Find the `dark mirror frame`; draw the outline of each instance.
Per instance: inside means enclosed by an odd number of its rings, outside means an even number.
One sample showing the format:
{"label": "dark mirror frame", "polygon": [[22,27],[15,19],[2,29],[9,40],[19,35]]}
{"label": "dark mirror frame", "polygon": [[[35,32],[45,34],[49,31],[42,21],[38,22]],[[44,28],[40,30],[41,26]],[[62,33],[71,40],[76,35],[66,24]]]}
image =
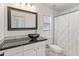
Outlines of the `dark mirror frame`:
{"label": "dark mirror frame", "polygon": [[[7,16],[8,22],[7,20],[8,25],[7,28],[8,26],[8,31],[21,30],[37,30],[38,28],[38,20],[37,22],[38,18],[38,14],[34,12],[24,10],[15,8],[13,7],[7,7]],[[36,16],[36,20],[35,25],[36,23],[35,27],[31,28],[11,28],[11,10],[14,10],[23,12],[33,14]]]}

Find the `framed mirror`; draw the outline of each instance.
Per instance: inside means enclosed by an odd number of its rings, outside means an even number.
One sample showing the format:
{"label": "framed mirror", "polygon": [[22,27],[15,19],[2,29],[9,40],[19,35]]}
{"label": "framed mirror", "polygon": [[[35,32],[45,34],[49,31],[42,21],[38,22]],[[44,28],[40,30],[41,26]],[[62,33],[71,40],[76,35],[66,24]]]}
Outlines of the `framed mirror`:
{"label": "framed mirror", "polygon": [[33,30],[37,29],[37,24],[38,26],[37,21],[37,13],[28,11],[15,8],[11,7],[7,7],[8,21],[8,28],[9,32],[11,30]]}

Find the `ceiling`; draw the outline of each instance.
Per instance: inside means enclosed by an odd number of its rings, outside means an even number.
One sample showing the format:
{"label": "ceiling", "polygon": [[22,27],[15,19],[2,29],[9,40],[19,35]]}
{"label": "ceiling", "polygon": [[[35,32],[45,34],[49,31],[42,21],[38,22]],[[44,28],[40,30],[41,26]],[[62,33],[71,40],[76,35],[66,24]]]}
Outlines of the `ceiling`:
{"label": "ceiling", "polygon": [[48,4],[48,6],[53,8],[54,5],[54,9],[57,11],[61,12],[65,10],[69,9],[78,5],[79,5],[79,3],[46,3],[47,6]]}

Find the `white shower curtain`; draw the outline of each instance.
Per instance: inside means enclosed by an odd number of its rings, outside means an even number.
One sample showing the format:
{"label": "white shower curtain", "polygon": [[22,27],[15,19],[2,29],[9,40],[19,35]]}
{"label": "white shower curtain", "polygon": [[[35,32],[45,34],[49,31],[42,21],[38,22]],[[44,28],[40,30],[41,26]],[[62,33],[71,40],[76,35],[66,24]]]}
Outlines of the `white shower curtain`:
{"label": "white shower curtain", "polygon": [[55,20],[55,33],[54,34],[55,38],[54,36],[55,44],[56,44],[63,48],[65,56],[66,55],[68,55],[73,56],[71,55],[76,56],[78,55],[79,57],[79,11],[77,11],[72,13],[71,13],[60,16],[56,17]]}

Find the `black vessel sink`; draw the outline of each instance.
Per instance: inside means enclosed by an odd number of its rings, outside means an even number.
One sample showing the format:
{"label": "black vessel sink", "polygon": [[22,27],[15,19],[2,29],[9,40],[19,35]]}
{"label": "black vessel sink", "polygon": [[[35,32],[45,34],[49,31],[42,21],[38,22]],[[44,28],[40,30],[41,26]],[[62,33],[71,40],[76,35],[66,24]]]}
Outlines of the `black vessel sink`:
{"label": "black vessel sink", "polygon": [[31,38],[31,41],[37,41],[37,38],[41,35],[37,34],[28,34],[29,38]]}

